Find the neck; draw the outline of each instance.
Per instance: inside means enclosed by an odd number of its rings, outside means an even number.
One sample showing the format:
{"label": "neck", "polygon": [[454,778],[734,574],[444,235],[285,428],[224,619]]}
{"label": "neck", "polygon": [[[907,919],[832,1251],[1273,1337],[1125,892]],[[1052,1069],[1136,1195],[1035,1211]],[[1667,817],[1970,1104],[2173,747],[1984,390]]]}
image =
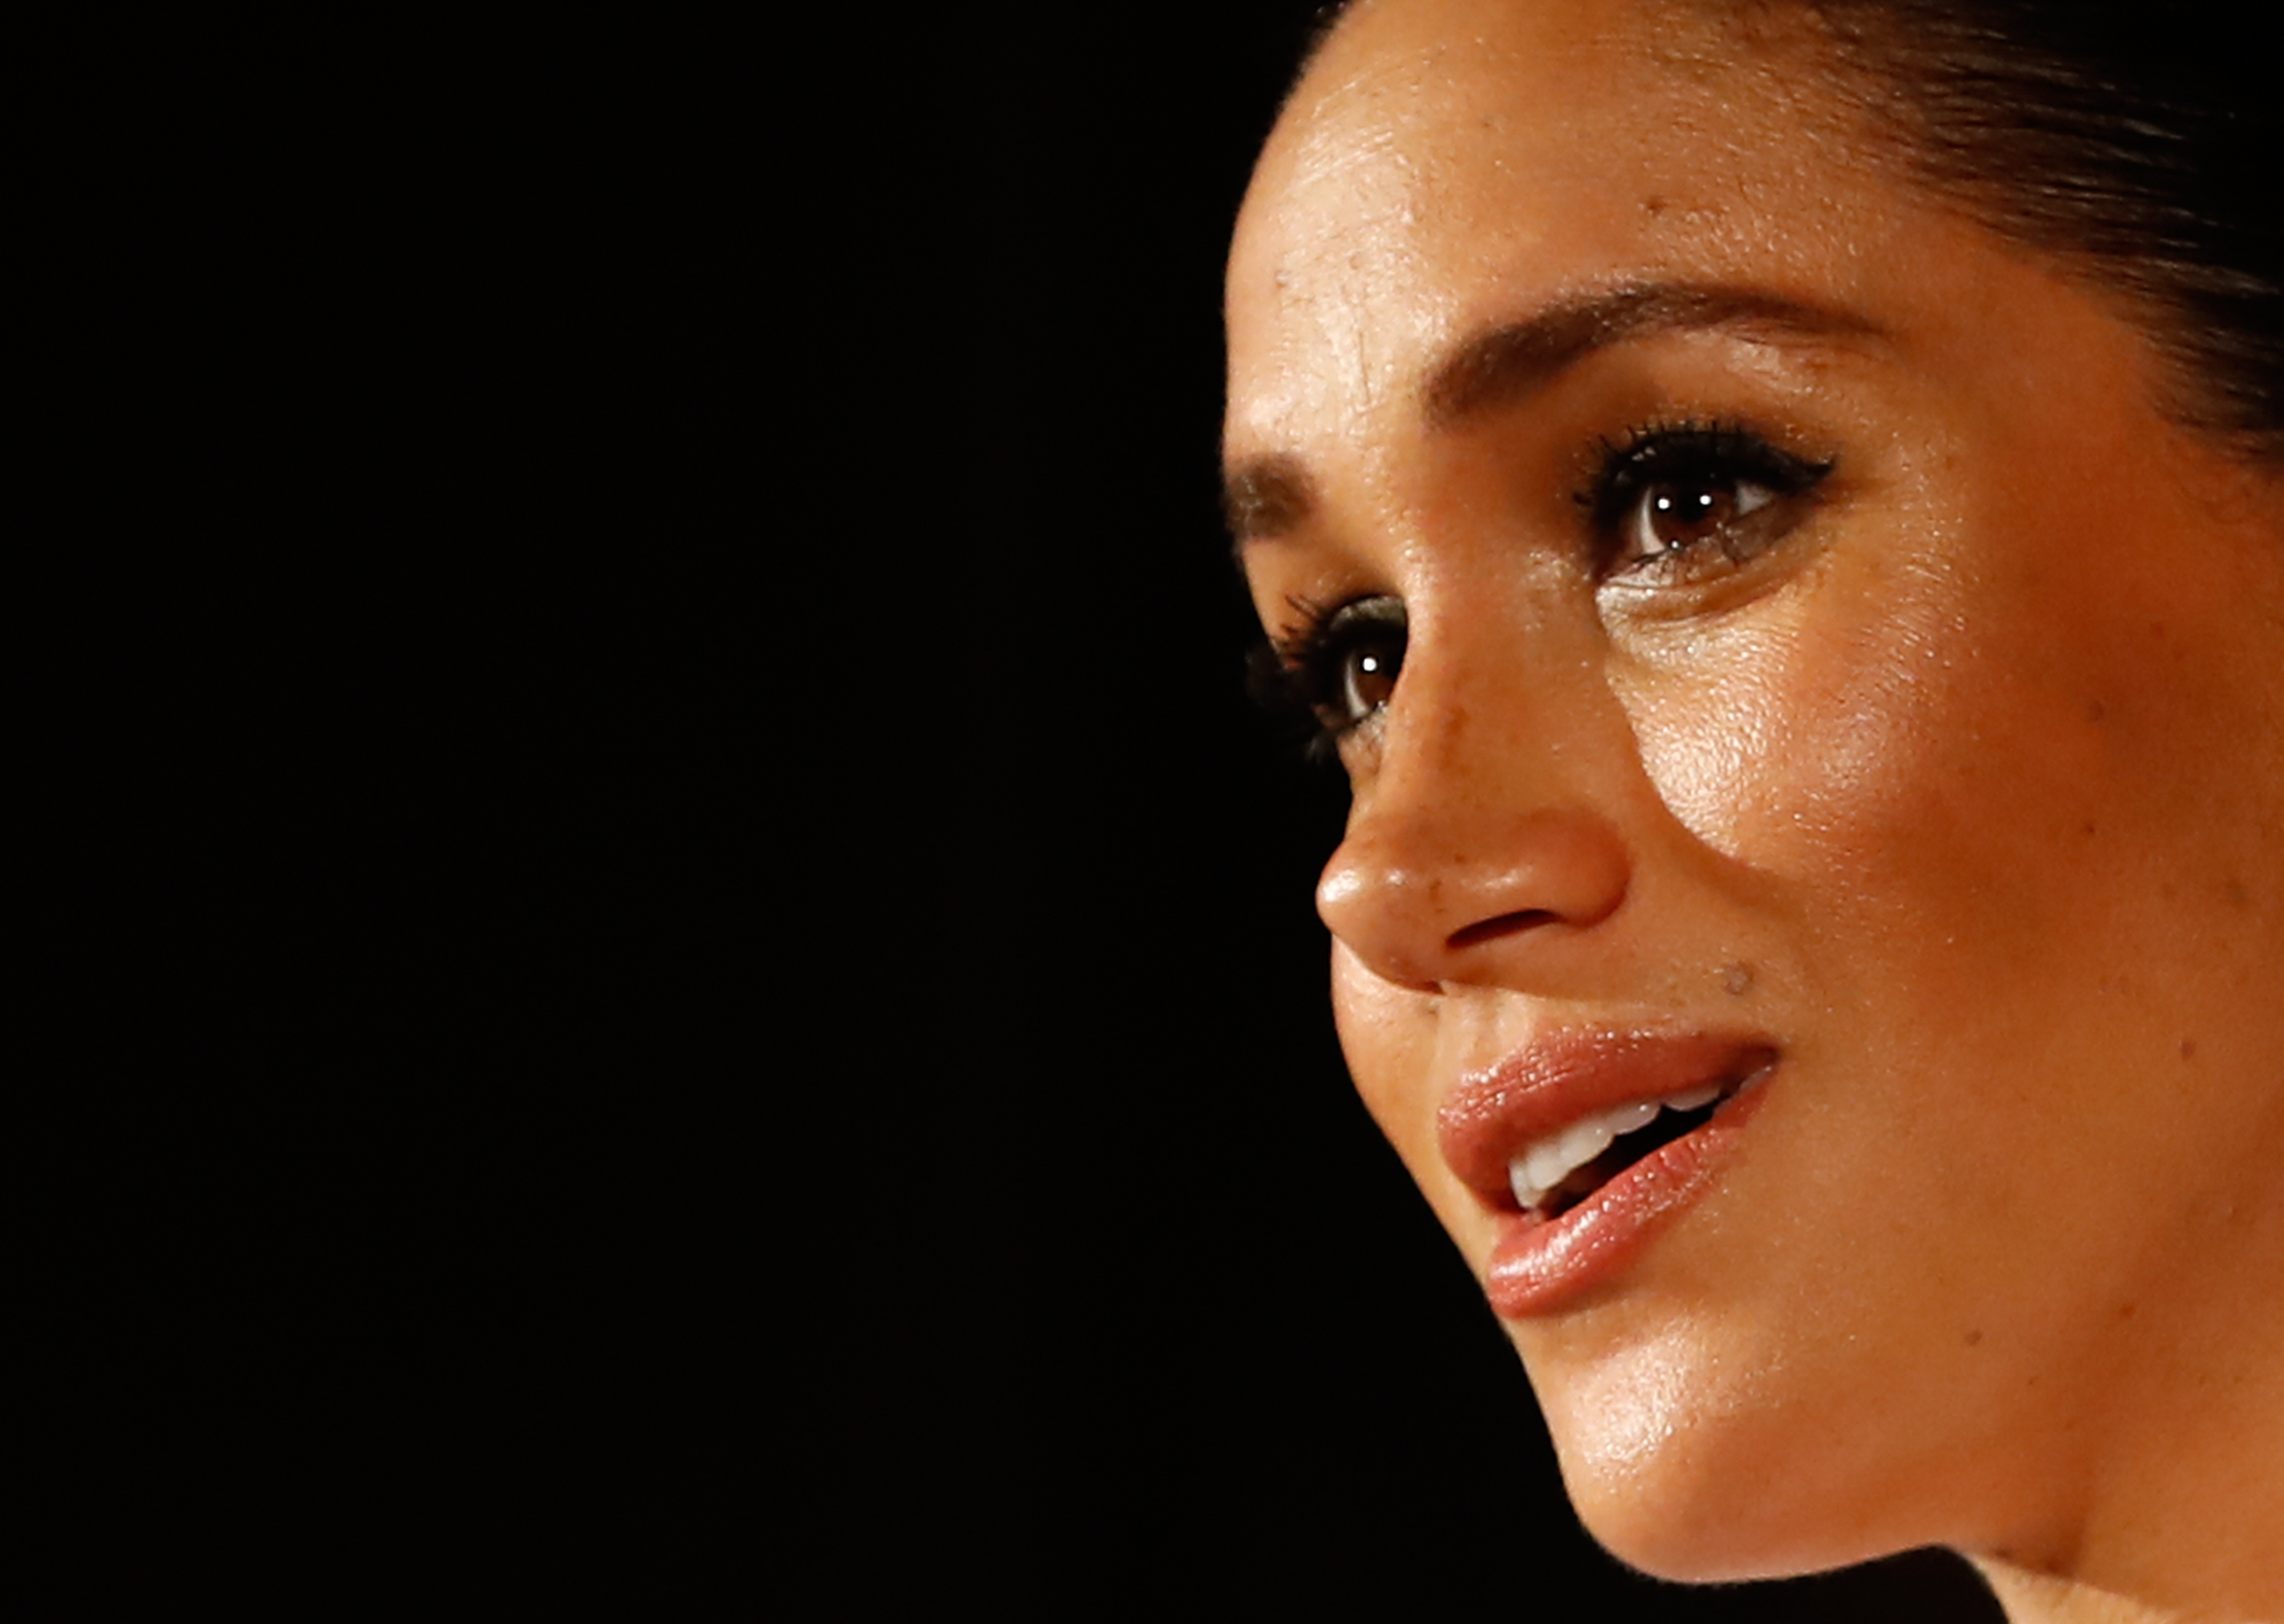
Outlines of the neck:
{"label": "neck", "polygon": [[2078,1417],[2080,1487],[2061,1516],[2008,1548],[1968,1552],[2015,1624],[2284,1624],[2284,1292],[2245,1282],[2284,1279],[2284,1196],[2263,1195],[2218,1209],[2230,1245],[2204,1252],[2257,1265],[2227,1283],[2185,1271],[2176,1288],[2109,1332],[2108,1372]]}
{"label": "neck", "polygon": [[1974,1563],[1998,1597],[2011,1624],[2254,1624],[2250,1615],[2183,1612],[2158,1607],[2088,1584],[2038,1573],[2002,1561],[1979,1558]]}

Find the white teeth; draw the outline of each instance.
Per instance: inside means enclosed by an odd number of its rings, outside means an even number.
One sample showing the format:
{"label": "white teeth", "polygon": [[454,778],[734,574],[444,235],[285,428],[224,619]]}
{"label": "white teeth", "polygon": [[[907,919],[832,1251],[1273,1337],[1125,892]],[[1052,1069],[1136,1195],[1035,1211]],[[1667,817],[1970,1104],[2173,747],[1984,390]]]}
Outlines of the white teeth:
{"label": "white teeth", "polygon": [[1573,1172],[1600,1155],[1618,1136],[1648,1125],[1662,1108],[1686,1112],[1699,1109],[1718,1098],[1723,1089],[1717,1084],[1709,1084],[1654,1101],[1631,1102],[1582,1120],[1529,1146],[1511,1159],[1508,1170],[1510,1188],[1519,1206],[1526,1211],[1536,1207]]}

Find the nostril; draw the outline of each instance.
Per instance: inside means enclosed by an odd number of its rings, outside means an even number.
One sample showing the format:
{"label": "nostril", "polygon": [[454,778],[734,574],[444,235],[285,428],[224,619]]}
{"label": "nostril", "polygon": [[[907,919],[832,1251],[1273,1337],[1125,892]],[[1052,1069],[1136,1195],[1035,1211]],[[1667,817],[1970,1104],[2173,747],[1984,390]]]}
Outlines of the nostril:
{"label": "nostril", "polygon": [[1506,935],[1526,932],[1539,926],[1558,922],[1561,916],[1548,910],[1528,910],[1511,912],[1474,923],[1453,933],[1447,940],[1449,948],[1456,949],[1469,948]]}
{"label": "nostril", "polygon": [[1550,952],[1567,953],[1622,907],[1631,880],[1631,850],[1612,824],[1589,807],[1472,807],[1464,817],[1453,809],[1453,796],[1420,792],[1400,797],[1383,781],[1328,866],[1318,889],[1318,913],[1334,938],[1369,972],[1395,986],[1434,994],[1461,983],[1533,988]]}

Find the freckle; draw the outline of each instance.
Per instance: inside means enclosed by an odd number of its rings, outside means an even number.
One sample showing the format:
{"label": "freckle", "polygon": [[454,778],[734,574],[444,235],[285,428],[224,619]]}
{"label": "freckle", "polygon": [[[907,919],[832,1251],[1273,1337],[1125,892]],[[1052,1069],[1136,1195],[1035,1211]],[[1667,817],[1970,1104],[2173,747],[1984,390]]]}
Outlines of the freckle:
{"label": "freckle", "polygon": [[2083,826],[2083,833],[2089,838],[2096,834],[2096,824],[2092,822],[2087,822]]}
{"label": "freckle", "polygon": [[1732,996],[1743,996],[1752,989],[1755,980],[1754,972],[1749,965],[1739,964],[1725,967],[1723,979],[1725,989]]}
{"label": "freckle", "polygon": [[2098,724],[2106,720],[2107,712],[2106,706],[2098,699],[2089,700],[2086,708],[2087,721]]}
{"label": "freckle", "polygon": [[2185,1037],[2179,1046],[2180,1058],[2185,1061],[2192,1060],[2197,1052],[2197,1041],[2193,1037]]}
{"label": "freckle", "polygon": [[2231,876],[2224,884],[2224,894],[2226,901],[2233,906],[2241,909],[2249,905],[2249,894],[2241,879]]}
{"label": "freckle", "polygon": [[2117,1316],[2121,1321],[2129,1320],[2134,1317],[2136,1311],[2136,1305],[2131,1301],[2121,1306]]}
{"label": "freckle", "polygon": [[1973,1329],[1967,1332],[1964,1339],[1966,1345],[1971,1347],[1978,1345],[1982,1341],[1983,1333],[1978,1329]]}
{"label": "freckle", "polygon": [[1646,213],[1653,216],[1662,215],[1669,206],[1667,199],[1661,197],[1654,196],[1646,199],[1643,206]]}

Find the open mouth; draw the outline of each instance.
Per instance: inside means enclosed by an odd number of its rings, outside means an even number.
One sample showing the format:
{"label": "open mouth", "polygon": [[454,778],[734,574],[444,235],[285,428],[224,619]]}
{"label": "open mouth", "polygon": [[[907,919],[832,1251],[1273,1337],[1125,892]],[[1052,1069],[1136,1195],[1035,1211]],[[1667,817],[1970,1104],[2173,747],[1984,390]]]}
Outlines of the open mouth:
{"label": "open mouth", "polygon": [[1588,1116],[1523,1148],[1508,1163],[1508,1183],[1519,1209],[1544,1219],[1558,1218],[1658,1150],[1704,1125],[1732,1098],[1763,1080],[1773,1067],[1774,1054],[1764,1051],[1743,1059],[1729,1076],[1655,1099],[1631,1102]]}

